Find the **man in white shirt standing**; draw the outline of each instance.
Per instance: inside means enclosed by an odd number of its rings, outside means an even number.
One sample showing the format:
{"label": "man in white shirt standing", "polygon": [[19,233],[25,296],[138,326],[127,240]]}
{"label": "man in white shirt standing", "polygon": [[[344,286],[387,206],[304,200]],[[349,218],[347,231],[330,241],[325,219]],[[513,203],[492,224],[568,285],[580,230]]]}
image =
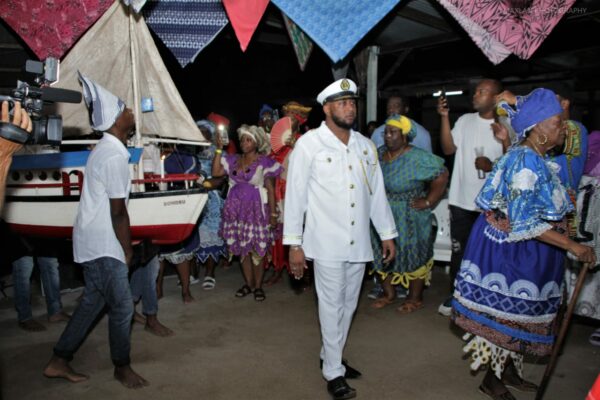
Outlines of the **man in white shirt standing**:
{"label": "man in white shirt standing", "polygon": [[[476,86],[472,101],[475,112],[462,115],[456,122],[454,127],[450,130],[449,111],[447,100],[441,96],[438,101],[438,112],[441,117],[441,143],[442,151],[447,155],[455,155],[449,192],[450,228],[452,243],[451,268],[451,284],[453,289],[454,280],[459,269],[470,232],[473,225],[479,214],[475,203],[475,199],[485,181],[485,174],[491,171],[493,162],[503,154],[503,144],[493,135],[492,126],[494,122],[495,104],[495,96],[503,91],[502,85],[498,80],[484,79]],[[446,316],[450,316],[451,308],[452,292],[449,297],[438,309],[439,313]]]}
{"label": "man in white shirt standing", "polygon": [[290,246],[290,269],[297,280],[303,276],[306,258],[314,260],[315,279],[322,339],[321,359],[323,376],[327,381],[327,389],[335,400],[356,397],[356,391],[348,385],[345,379],[358,378],[361,374],[346,363],[342,356],[352,318],[356,307],[366,263],[373,259],[369,228],[371,220],[383,243],[384,262],[389,262],[395,258],[393,239],[398,235],[387,199],[376,149],[372,142],[351,128],[356,118],[357,86],[350,79],[340,79],[327,87],[316,98],[322,105],[326,118],[319,128],[307,132],[296,143],[289,162],[285,201],[283,243]]}
{"label": "man in white shirt standing", "polygon": [[74,261],[82,265],[86,287],[82,298],[54,349],[54,354],[43,372],[46,377],[63,378],[75,383],[87,380],[87,376],[74,371],[69,364],[100,312],[107,306],[109,321],[109,337],[111,356],[114,366],[114,377],[128,388],[139,388],[149,385],[147,381],[130,368],[130,327],[133,314],[133,302],[128,279],[129,267],[133,254],[127,205],[131,182],[128,164],[130,155],[126,147],[127,139],[136,127],[132,110],[125,107],[124,102],[101,86],[80,74],[85,102],[91,114],[92,129],[105,133],[89,156],[85,170],[85,177],[78,211],[73,230]]}

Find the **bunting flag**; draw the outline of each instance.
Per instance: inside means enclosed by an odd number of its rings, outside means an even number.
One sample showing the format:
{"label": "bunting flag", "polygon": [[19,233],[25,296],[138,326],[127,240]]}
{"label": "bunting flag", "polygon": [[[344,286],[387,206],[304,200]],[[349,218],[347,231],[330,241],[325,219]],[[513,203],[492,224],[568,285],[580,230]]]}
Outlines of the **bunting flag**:
{"label": "bunting flag", "polygon": [[240,44],[241,49],[245,52],[249,42],[259,23],[268,5],[269,0],[223,0],[223,3],[230,21]]}
{"label": "bunting flag", "polygon": [[286,27],[299,64],[301,71],[304,71],[306,64],[314,46],[313,43],[307,35],[292,21],[284,14],[282,12],[283,19]]}
{"label": "bunting flag", "polygon": [[174,55],[183,68],[195,59],[202,49],[209,44],[228,23],[227,16],[220,0],[147,0],[142,13],[148,25]]}
{"label": "bunting flag", "polygon": [[292,20],[317,44],[321,47],[334,63],[344,59],[354,47],[374,26],[398,4],[401,0],[380,0],[376,1],[350,0],[343,1],[335,0],[271,0],[277,7]]}
{"label": "bunting flag", "polygon": [[0,16],[30,48],[41,61],[49,57],[61,58],[73,45],[88,28],[96,22],[116,0],[79,0],[74,8],[72,0],[1,0],[0,5]]}
{"label": "bunting flag", "polygon": [[478,0],[438,0],[468,33],[471,38],[493,64],[498,64],[512,53],[523,59],[529,59],[576,0],[534,0],[527,2],[512,0],[500,1]]}

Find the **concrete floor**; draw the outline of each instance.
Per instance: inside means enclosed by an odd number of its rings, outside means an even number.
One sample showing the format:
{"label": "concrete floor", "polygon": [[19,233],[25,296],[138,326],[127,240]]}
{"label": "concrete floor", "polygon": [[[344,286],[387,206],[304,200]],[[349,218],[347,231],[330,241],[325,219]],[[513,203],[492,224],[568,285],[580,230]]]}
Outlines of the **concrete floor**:
{"label": "concrete floor", "polygon": [[[126,389],[113,379],[108,347],[107,318],[103,318],[76,355],[73,367],[92,376],[89,381],[78,384],[44,378],[41,372],[64,325],[49,325],[45,333],[28,333],[18,329],[11,299],[0,299],[0,400],[19,399],[195,399],[329,399],[318,365],[318,354],[320,343],[314,291],[297,296],[285,281],[267,290],[267,300],[263,303],[254,302],[252,295],[239,300],[232,295],[242,282],[239,268],[218,269],[216,290],[205,291],[198,285],[191,287],[197,302],[186,306],[182,304],[175,278],[165,279],[165,296],[160,303],[159,318],[177,334],[170,338],[157,338],[135,324],[132,335],[132,367],[152,383],[150,387],[137,391]],[[391,306],[381,310],[372,309],[366,295],[373,283],[366,281],[345,353],[352,364],[363,372],[363,377],[349,383],[356,388],[360,399],[460,400],[485,399],[476,389],[484,374],[472,375],[461,351],[460,333],[451,327],[448,319],[435,313],[448,285],[448,277],[436,267],[431,288],[426,291],[425,308],[412,315],[399,316]],[[575,322],[544,399],[583,399],[600,371],[600,347],[591,346],[586,340],[595,327]],[[524,378],[539,382],[545,366],[527,363]],[[45,305],[42,297],[34,296],[34,315],[45,322]],[[78,292],[62,295],[66,311],[73,311]],[[519,400],[533,400],[534,395],[514,393]]]}

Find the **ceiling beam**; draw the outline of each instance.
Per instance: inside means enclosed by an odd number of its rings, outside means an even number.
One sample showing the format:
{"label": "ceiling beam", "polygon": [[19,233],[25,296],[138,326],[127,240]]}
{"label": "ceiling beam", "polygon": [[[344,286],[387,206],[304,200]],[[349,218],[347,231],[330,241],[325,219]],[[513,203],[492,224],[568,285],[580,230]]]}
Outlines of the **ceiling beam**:
{"label": "ceiling beam", "polygon": [[397,12],[398,16],[429,27],[434,28],[443,32],[452,32],[452,27],[447,24],[444,20],[415,9],[406,6]]}
{"label": "ceiling beam", "polygon": [[455,34],[441,34],[439,35],[431,36],[418,39],[412,40],[407,41],[388,46],[381,46],[380,55],[395,53],[410,49],[432,47],[448,43],[462,40],[462,38]]}
{"label": "ceiling beam", "polygon": [[383,78],[379,80],[378,85],[378,89],[381,89],[395,73],[397,70],[406,59],[409,54],[411,53],[412,49],[408,49],[403,51],[398,55],[396,60],[392,66],[388,70]]}

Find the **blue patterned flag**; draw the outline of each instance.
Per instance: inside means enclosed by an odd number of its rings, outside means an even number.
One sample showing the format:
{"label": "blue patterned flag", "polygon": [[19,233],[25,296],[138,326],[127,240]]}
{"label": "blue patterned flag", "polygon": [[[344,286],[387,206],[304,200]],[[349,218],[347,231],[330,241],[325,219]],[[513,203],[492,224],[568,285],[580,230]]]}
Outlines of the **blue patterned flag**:
{"label": "blue patterned flag", "polygon": [[398,4],[401,0],[380,0],[376,1],[354,0],[341,1],[337,0],[271,0],[279,8],[322,48],[334,63],[346,57],[353,48],[374,26]]}
{"label": "blue patterned flag", "polygon": [[221,0],[147,0],[142,12],[148,25],[176,57],[182,67],[193,61],[202,49],[211,42],[229,21],[222,4]]}

